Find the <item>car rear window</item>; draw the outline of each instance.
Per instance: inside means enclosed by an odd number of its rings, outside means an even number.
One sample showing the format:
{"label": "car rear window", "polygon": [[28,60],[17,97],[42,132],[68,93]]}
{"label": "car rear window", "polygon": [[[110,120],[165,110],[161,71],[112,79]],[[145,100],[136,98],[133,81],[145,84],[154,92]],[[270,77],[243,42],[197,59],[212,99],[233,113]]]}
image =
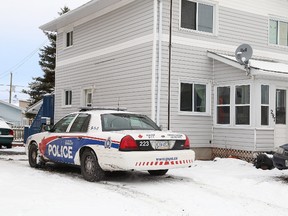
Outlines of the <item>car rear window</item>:
{"label": "car rear window", "polygon": [[3,128],[10,129],[10,126],[2,119],[0,119],[0,128]]}
{"label": "car rear window", "polygon": [[118,114],[103,114],[101,115],[102,125],[102,131],[110,131],[131,130],[160,130],[160,128],[150,119],[147,116],[143,115],[132,114],[120,113],[122,114],[116,113]]}

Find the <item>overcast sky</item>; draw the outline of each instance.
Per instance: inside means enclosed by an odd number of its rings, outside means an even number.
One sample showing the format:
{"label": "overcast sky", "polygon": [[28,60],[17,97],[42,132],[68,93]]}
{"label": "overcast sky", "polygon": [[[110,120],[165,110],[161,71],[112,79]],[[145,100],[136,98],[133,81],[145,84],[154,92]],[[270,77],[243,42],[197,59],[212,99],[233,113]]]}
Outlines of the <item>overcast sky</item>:
{"label": "overcast sky", "polygon": [[38,63],[39,59],[39,49],[44,46],[45,42],[47,43],[47,38],[38,27],[58,17],[58,14],[64,6],[68,6],[72,10],[90,1],[91,0],[9,0],[1,1],[0,12],[0,27],[1,31],[0,38],[0,99],[8,102],[9,96],[9,90],[10,76],[11,71],[13,75],[13,83],[16,87],[13,93],[14,102],[16,98],[21,99],[26,99],[30,97],[20,93],[23,88],[28,86],[28,83],[32,81],[32,77],[42,76],[43,73]]}

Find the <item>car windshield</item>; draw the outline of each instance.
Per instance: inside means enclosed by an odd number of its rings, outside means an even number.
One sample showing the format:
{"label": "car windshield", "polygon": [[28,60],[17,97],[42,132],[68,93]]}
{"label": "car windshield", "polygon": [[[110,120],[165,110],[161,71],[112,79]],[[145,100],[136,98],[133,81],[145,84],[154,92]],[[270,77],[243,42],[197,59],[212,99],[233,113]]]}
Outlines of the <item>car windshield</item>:
{"label": "car windshield", "polygon": [[160,128],[150,119],[146,116],[145,115],[141,115],[122,113],[113,114],[109,113],[111,114],[103,114],[101,115],[102,125],[102,130],[105,131],[111,131],[130,130],[160,130]]}

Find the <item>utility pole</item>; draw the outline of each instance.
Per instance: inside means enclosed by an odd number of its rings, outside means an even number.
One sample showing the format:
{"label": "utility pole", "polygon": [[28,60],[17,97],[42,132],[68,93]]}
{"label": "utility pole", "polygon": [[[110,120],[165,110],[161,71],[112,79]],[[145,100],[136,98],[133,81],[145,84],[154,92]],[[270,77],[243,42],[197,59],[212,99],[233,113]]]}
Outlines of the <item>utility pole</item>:
{"label": "utility pole", "polygon": [[9,102],[11,105],[12,101],[12,81],[13,75],[11,71],[10,74],[10,84],[9,97]]}
{"label": "utility pole", "polygon": [[170,130],[171,120],[170,116],[171,114],[171,107],[170,103],[171,99],[171,73],[172,55],[172,25],[173,17],[172,19],[173,11],[173,0],[170,0],[170,15],[169,32],[169,60],[168,77],[168,130]]}

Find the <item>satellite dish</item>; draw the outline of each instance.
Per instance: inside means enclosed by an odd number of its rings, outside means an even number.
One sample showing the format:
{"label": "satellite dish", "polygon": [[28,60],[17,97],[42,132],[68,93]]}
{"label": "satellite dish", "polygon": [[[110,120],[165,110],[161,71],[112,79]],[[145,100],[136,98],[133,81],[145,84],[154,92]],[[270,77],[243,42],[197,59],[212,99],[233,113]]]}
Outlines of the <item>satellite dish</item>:
{"label": "satellite dish", "polygon": [[249,59],[252,57],[253,51],[252,47],[248,44],[243,44],[241,45],[236,49],[235,54],[236,59],[241,65],[245,64],[246,65],[249,63]]}

